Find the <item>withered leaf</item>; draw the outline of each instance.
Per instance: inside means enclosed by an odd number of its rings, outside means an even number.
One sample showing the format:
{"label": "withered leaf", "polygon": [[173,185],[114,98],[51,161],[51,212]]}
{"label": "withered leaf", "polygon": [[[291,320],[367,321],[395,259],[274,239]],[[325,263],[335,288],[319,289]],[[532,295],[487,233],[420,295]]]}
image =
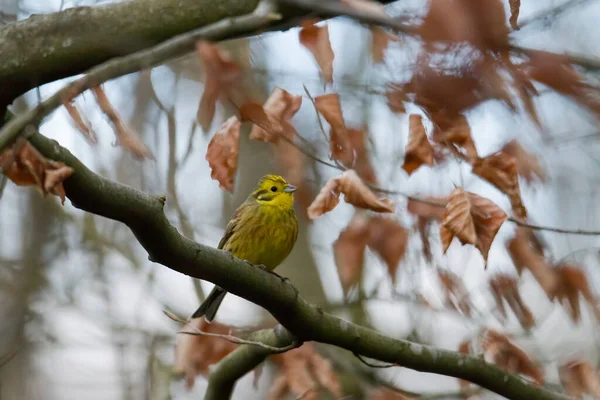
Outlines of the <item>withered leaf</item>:
{"label": "withered leaf", "polygon": [[397,36],[388,32],[381,27],[375,26],[370,27],[371,37],[371,56],[374,63],[382,63],[384,59],[385,50],[387,49],[390,42],[399,42],[400,38]]}
{"label": "withered leaf", "polygon": [[546,179],[545,173],[537,158],[526,151],[517,141],[513,139],[506,144],[501,150],[501,151],[514,157],[517,163],[517,168],[520,175],[529,183],[531,183],[535,177],[542,181]]}
{"label": "withered leaf", "polygon": [[402,114],[406,112],[405,108],[404,103],[409,101],[409,99],[403,90],[403,86],[398,84],[389,84],[386,93],[387,103],[389,107],[393,112]]}
{"label": "withered leaf", "polygon": [[498,152],[484,158],[479,158],[475,159],[472,165],[472,169],[473,173],[483,178],[509,197],[514,214],[523,220],[527,219],[527,212],[525,207],[522,202],[518,177],[517,162],[513,156],[503,152]]}
{"label": "withered leaf", "polygon": [[521,3],[520,0],[509,0],[510,10],[511,13],[509,21],[511,25],[511,27],[515,30],[519,30],[519,27],[517,21],[519,16],[520,8]]}
{"label": "withered leaf", "polygon": [[205,75],[205,84],[197,114],[197,120],[205,132],[209,129],[215,114],[216,104],[220,97],[224,94],[228,99],[240,100],[236,98],[241,96],[239,93],[239,82],[242,75],[242,68],[235,62],[227,51],[221,49],[217,46],[205,41],[201,40],[196,43],[196,52],[204,67]]}
{"label": "withered leaf", "polygon": [[504,303],[505,300],[515,314],[521,325],[525,329],[531,329],[534,324],[534,318],[531,312],[522,299],[519,292],[517,279],[508,275],[500,274],[495,277],[489,282],[491,291],[494,297],[497,306],[503,318],[507,319],[507,314]]}
{"label": "withered leaf", "polygon": [[600,320],[600,310],[596,303],[591,291],[587,278],[583,270],[577,266],[568,264],[561,264],[554,267],[558,283],[555,294],[550,298],[557,298],[564,306],[574,322],[579,323],[581,316],[579,297],[580,293],[591,307],[596,317]]}
{"label": "withered leaf", "polygon": [[[291,118],[297,113],[301,106],[302,102],[302,96],[298,95],[293,95],[283,89],[276,87],[265,103],[263,107],[265,114],[272,116],[274,120],[283,121],[290,123]],[[268,131],[262,128],[258,125],[254,125],[251,130],[250,139],[255,140],[259,140],[267,142],[273,142],[279,139],[274,135],[272,130]],[[291,134],[286,129],[286,134]],[[267,124],[271,127],[271,122]]]}
{"label": "withered leaf", "polygon": [[485,261],[487,261],[487,256],[493,240],[496,234],[507,217],[506,213],[490,200],[469,192],[464,192],[463,188],[457,188],[449,195],[448,202],[440,230],[444,252],[446,252],[452,240],[455,236],[460,240],[462,244],[473,244],[479,249]]}
{"label": "withered leaf", "polygon": [[367,209],[378,212],[393,212],[394,208],[393,203],[387,199],[378,199],[375,195],[353,170],[346,170],[341,176],[335,177],[327,181],[325,185],[307,210],[309,218],[313,219],[333,209],[339,202],[339,195],[343,192],[345,201],[357,207]]}
{"label": "withered leaf", "polygon": [[524,268],[529,269],[548,297],[552,297],[556,290],[558,282],[556,276],[546,262],[539,246],[533,239],[535,238],[527,228],[522,227],[518,227],[515,237],[508,241],[507,245],[507,249],[520,276]]}
{"label": "withered leaf", "polygon": [[559,373],[560,379],[568,394],[579,399],[586,394],[592,395],[595,398],[600,398],[600,378],[597,371],[595,369],[589,362],[582,360],[575,360],[560,366],[559,369]]}
{"label": "withered leaf", "polygon": [[69,101],[64,101],[62,103],[69,115],[76,128],[79,130],[90,143],[95,144],[99,141],[96,133],[92,128],[90,123],[88,119],[84,117],[79,108],[73,99]]}
{"label": "withered leaf", "polygon": [[446,298],[446,303],[458,311],[459,311],[468,316],[471,316],[471,305],[470,298],[466,289],[458,276],[457,276],[450,271],[438,269],[438,276],[442,285]]}
{"label": "withered leaf", "polygon": [[250,121],[260,128],[260,131],[254,131],[255,135],[252,139],[259,140],[276,144],[283,137],[291,140],[296,132],[292,124],[286,120],[278,117],[266,111],[262,105],[254,102],[246,102],[240,109],[240,118],[242,122]]}
{"label": "withered leaf", "polygon": [[338,377],[330,361],[320,355],[312,343],[306,342],[301,347],[284,353],[271,356],[272,361],[280,367],[280,375],[275,379],[275,383],[267,397],[267,400],[279,400],[289,393],[304,400],[318,400],[318,386],[326,388],[336,398],[341,398],[341,385]]}
{"label": "withered leaf", "polygon": [[469,160],[473,160],[479,156],[471,135],[471,130],[468,121],[464,115],[459,115],[454,118],[450,119],[443,117],[438,113],[433,116],[433,121],[435,125],[433,136],[433,140],[438,143],[447,146],[454,146],[459,149],[464,150],[464,153]]}
{"label": "withered leaf", "polygon": [[27,140],[21,139],[11,148],[5,149],[0,155],[0,165],[4,175],[18,186],[36,186],[40,191],[44,197],[49,193],[58,196],[61,200],[61,204],[64,204],[66,194],[62,183],[73,174],[74,170],[63,163],[47,159],[34,147]]}
{"label": "withered leaf", "polygon": [[148,158],[149,159],[153,159],[154,157],[148,148],[140,138],[136,132],[126,125],[120,116],[110,103],[104,91],[101,87],[96,87],[91,89],[95,96],[97,102],[100,108],[109,119],[113,126],[118,144],[124,149],[130,152],[135,157],[140,160]]}
{"label": "withered leaf", "polygon": [[405,253],[408,240],[408,232],[398,221],[390,218],[376,217],[369,218],[369,241],[368,246],[383,259],[387,266],[389,275],[393,283],[395,282],[396,272],[400,261],[403,257]]}
{"label": "withered leaf", "polygon": [[207,148],[206,158],[211,169],[211,178],[217,180],[221,188],[233,193],[234,185],[234,179],[238,163],[239,141],[241,123],[235,115],[226,120],[222,125],[211,140]]}
{"label": "withered leaf", "polygon": [[333,80],[333,65],[334,55],[329,38],[328,25],[320,26],[315,25],[315,21],[306,21],[301,24],[302,28],[300,31],[299,37],[300,43],[308,49],[313,55],[320,68],[326,82],[331,83]]}
{"label": "withered leaf", "polygon": [[357,173],[364,181],[375,185],[377,182],[376,174],[367,153],[366,141],[366,128],[358,129],[349,128],[347,131],[353,155],[353,163],[345,166],[354,169]]}
{"label": "withered leaf", "polygon": [[532,378],[539,386],[544,383],[543,371],[531,359],[528,355],[505,336],[498,332],[488,329],[482,334],[481,339],[484,355],[486,359],[491,361],[508,372],[511,373],[517,373]]}
{"label": "withered leaf", "polygon": [[[196,376],[200,374],[207,376],[209,365],[216,364],[239,346],[223,338],[198,335],[178,334],[177,343],[175,349],[175,358],[173,368],[175,374],[184,375],[186,379],[186,387],[190,390],[193,388]],[[197,330],[210,333],[225,335],[229,334],[233,327],[214,322],[209,324],[204,318],[198,318],[190,321],[182,328],[182,332],[194,332]]]}
{"label": "withered leaf", "polygon": [[331,128],[330,141],[330,145],[333,158],[342,162],[347,165],[353,165],[354,155],[348,135],[348,131],[343,117],[339,95],[334,93],[319,96],[315,98],[315,107],[320,114],[326,119]]}
{"label": "withered leaf", "polygon": [[421,115],[415,114],[411,114],[409,117],[409,137],[407,145],[406,145],[404,162],[402,168],[410,175],[423,164],[433,166],[434,156],[432,147],[427,137],[422,121]]}
{"label": "withered leaf", "polygon": [[369,240],[369,231],[370,229],[369,218],[361,212],[357,212],[353,217],[348,225],[340,234],[338,238],[333,245],[334,258],[344,293],[347,294],[349,289],[357,284],[361,278],[363,269],[365,249]]}
{"label": "withered leaf", "polygon": [[416,200],[410,197],[407,203],[407,211],[419,217],[424,218],[428,220],[432,220],[441,221],[444,215],[445,211],[445,207],[448,201],[446,197],[439,198],[433,197],[429,197],[424,199],[425,201]]}

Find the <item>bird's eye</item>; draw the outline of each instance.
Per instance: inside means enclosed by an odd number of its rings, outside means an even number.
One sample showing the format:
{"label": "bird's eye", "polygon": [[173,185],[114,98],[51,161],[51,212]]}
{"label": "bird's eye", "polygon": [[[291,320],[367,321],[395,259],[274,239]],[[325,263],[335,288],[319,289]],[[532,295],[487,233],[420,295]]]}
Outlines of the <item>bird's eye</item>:
{"label": "bird's eye", "polygon": [[277,192],[277,188],[278,187],[274,186],[269,189],[273,192]]}

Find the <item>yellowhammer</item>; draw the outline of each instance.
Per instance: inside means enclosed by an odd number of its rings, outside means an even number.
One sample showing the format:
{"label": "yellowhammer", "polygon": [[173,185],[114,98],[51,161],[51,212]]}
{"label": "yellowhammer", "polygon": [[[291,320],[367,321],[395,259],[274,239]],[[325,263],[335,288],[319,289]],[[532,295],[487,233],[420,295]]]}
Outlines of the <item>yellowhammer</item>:
{"label": "yellowhammer", "polygon": [[[293,207],[294,194],[296,187],[287,183],[281,176],[273,175],[266,175],[259,180],[256,187],[246,200],[234,213],[226,228],[225,233],[217,248],[229,251],[236,257],[256,265],[261,265],[270,271],[276,268],[290,253],[296,241],[298,232],[298,223]],[[191,318],[198,318],[204,315],[207,321],[212,321],[227,292],[216,285],[209,295]]]}

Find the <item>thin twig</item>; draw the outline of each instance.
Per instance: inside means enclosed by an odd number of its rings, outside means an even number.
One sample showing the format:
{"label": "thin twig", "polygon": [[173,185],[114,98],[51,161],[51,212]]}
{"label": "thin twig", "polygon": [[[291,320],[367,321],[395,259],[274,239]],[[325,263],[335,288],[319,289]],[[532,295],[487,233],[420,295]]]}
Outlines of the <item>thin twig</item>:
{"label": "thin twig", "polygon": [[80,78],[73,81],[47,99],[41,102],[35,107],[7,122],[0,131],[0,152],[16,139],[27,125],[35,125],[66,101],[72,99],[86,90],[96,87],[109,80],[158,65],[170,59],[192,50],[198,39],[217,40],[236,34],[246,34],[264,28],[281,16],[274,14],[275,9],[271,2],[263,0],[252,14],[224,19],[212,24],[174,37],[151,48],[139,51],[123,57],[112,59],[91,69]]}
{"label": "thin twig", "polygon": [[310,93],[305,85],[303,85],[304,90],[306,94],[311,102],[315,111],[316,116],[319,127],[327,143],[330,139],[327,134],[324,128],[321,118],[320,114],[317,108],[316,103],[314,99]]}
{"label": "thin twig", "polygon": [[[195,336],[203,336],[219,338],[223,339],[236,344],[243,344],[257,346],[262,348],[274,354],[284,353],[295,348],[299,347],[299,343],[295,341],[289,345],[281,347],[270,346],[260,342],[246,340],[236,336],[213,333],[203,331],[193,326],[188,326],[194,330],[193,332],[185,331],[180,331],[177,333]],[[187,325],[190,320],[183,319],[168,311],[163,310],[163,313],[170,319],[183,325]]]}

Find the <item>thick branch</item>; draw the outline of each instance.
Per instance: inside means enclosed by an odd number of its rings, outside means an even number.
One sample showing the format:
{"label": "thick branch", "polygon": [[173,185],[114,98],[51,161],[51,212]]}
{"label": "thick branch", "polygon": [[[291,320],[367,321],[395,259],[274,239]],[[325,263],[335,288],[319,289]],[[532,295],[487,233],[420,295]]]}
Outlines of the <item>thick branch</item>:
{"label": "thick branch", "polygon": [[334,345],[367,357],[420,371],[441,374],[467,380],[509,398],[527,400],[568,398],[535,386],[488,363],[482,359],[388,337],[370,329],[358,326],[326,313],[320,308],[306,302],[289,282],[234,257],[228,252],[199,244],[181,235],[168,220],[163,212],[165,197],[149,195],[125,185],[111,181],[92,172],[67,150],[54,141],[36,133],[30,137],[31,143],[48,158],[64,162],[76,171],[64,184],[67,196],[76,208],[122,222],[130,228],[140,243],[148,252],[151,260],[186,275],[212,282],[233,293],[265,308],[288,330],[301,341],[316,341]]}
{"label": "thick branch", "polygon": [[[208,387],[204,399],[207,400],[221,400],[230,398],[237,380],[256,367],[266,359],[272,353],[264,347],[248,344],[241,346],[220,361],[215,368],[210,374],[208,380]],[[249,340],[262,343],[266,346],[280,348],[293,344],[295,339],[291,333],[280,326],[273,329],[262,330],[251,334],[248,338]]]}

